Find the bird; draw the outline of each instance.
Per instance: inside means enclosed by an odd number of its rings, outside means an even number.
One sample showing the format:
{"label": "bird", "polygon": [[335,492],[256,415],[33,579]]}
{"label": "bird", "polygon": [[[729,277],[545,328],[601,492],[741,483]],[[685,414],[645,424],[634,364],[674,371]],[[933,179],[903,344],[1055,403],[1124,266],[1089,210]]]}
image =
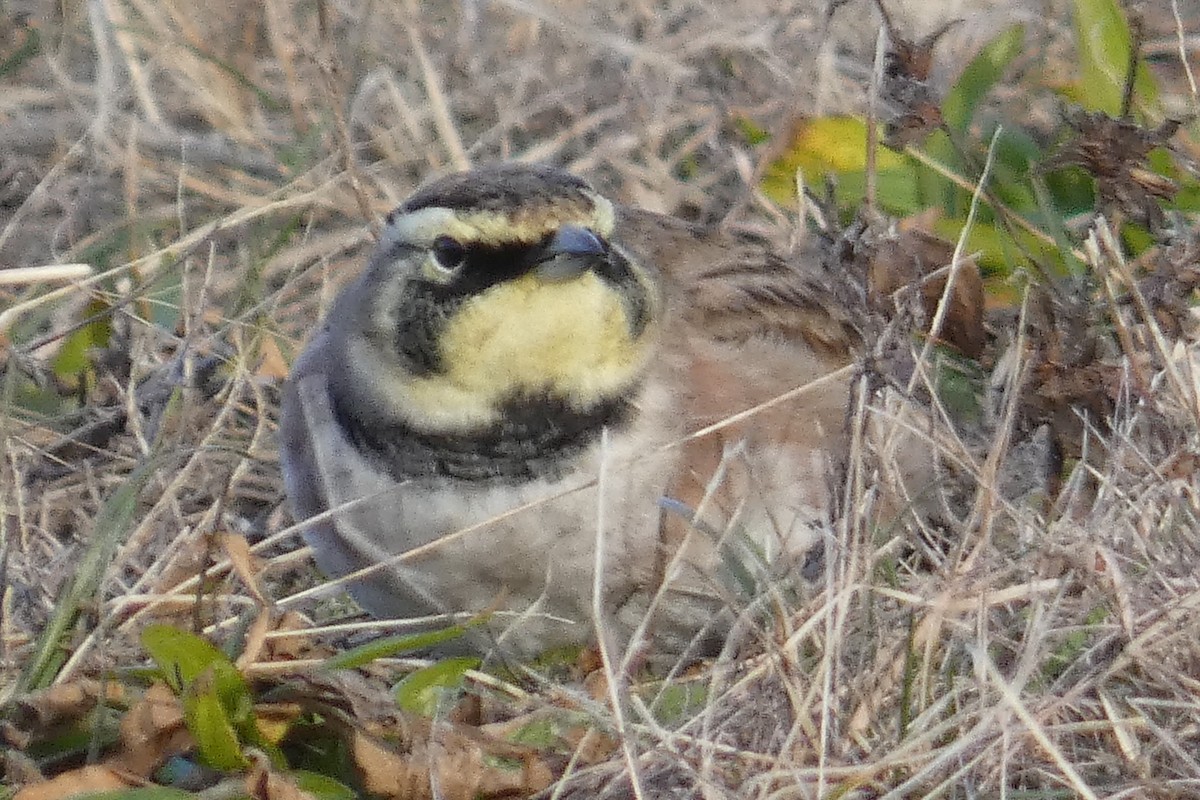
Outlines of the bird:
{"label": "bird", "polygon": [[828,535],[830,461],[844,440],[850,369],[861,333],[806,262],[754,236],[728,232],[608,200],[583,178],[555,166],[502,162],[438,177],[420,187],[387,216],[374,251],[362,272],[341,291],[295,362],[283,389],[279,430],[280,458],[289,507],[324,574],[348,578],[348,590],[363,610],[380,619],[481,619],[465,647],[529,658],[552,649],[598,641],[675,652],[716,647],[727,633],[747,574],[794,580]]}

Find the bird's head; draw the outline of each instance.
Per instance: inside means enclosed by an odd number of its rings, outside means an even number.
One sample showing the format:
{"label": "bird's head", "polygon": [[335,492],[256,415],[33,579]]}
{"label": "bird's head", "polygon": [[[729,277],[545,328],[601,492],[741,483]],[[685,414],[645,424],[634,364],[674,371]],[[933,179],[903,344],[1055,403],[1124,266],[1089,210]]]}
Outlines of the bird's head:
{"label": "bird's head", "polygon": [[351,301],[333,312],[347,318],[331,320],[331,329],[342,328],[345,364],[353,365],[349,389],[396,420],[426,431],[465,432],[494,425],[508,404],[545,398],[553,405],[583,411],[631,394],[640,380],[658,332],[664,304],[658,274],[624,250],[614,238],[614,207],[581,179],[555,168],[504,164],[443,177],[419,190],[388,216],[381,240],[365,272],[348,292]]}

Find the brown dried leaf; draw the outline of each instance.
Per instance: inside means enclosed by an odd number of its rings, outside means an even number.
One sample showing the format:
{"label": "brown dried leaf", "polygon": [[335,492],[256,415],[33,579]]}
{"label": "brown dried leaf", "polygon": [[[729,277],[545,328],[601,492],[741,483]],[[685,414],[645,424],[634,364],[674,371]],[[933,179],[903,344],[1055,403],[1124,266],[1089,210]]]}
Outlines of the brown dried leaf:
{"label": "brown dried leaf", "polygon": [[297,631],[295,636],[273,636],[266,641],[267,659],[272,662],[298,659],[307,657],[314,652],[314,646],[309,636],[303,632],[309,628],[309,622],[300,613],[293,611],[287,611],[279,618],[274,627],[273,632]]}
{"label": "brown dried leaf", "polygon": [[885,144],[894,149],[903,149],[906,145],[919,143],[932,132],[942,127],[944,122],[940,107],[940,101],[928,82],[933,62],[933,50],[943,35],[961,20],[952,20],[919,41],[911,41],[900,35],[881,0],[876,0],[876,4],[884,20],[889,46],[884,58],[883,77],[879,90],[879,98],[895,115],[886,123]]}
{"label": "brown dried leaf", "polygon": [[274,770],[268,758],[260,755],[256,758],[244,781],[245,790],[248,796],[254,800],[315,800],[314,795],[300,789],[290,777]]}
{"label": "brown dried leaf", "polygon": [[428,735],[428,720],[400,713],[390,692],[378,682],[370,680],[357,671],[341,670],[334,672],[310,672],[289,677],[287,685],[274,692],[279,701],[294,701],[324,716],[353,719],[355,724],[372,733],[376,733],[403,744]]}
{"label": "brown dried leaf", "polygon": [[[19,712],[16,716],[11,727],[6,727],[4,733],[7,742],[9,736],[26,737],[59,725],[80,720],[94,708],[103,696],[103,703],[110,705],[121,705],[127,702],[127,694],[124,686],[116,682],[103,682],[87,679],[57,685],[20,699],[18,703]],[[14,746],[20,746],[13,740]]]}
{"label": "brown dried leaf", "polygon": [[265,607],[271,604],[260,590],[257,584],[256,575],[260,570],[256,558],[251,554],[249,545],[244,536],[227,532],[223,532],[217,535],[221,546],[230,560],[234,570],[259,604]]}
{"label": "brown dried leaf", "polygon": [[126,772],[142,777],[148,777],[157,766],[170,757],[186,752],[194,747],[194,742],[184,723],[183,709],[177,698],[165,683],[154,683],[145,694],[123,717],[120,726],[121,750],[107,762]]}
{"label": "brown dried leaf", "polygon": [[1064,456],[1078,458],[1081,454],[1084,435],[1084,426],[1076,409],[1086,410],[1088,419],[1102,426],[1111,416],[1115,397],[1124,373],[1120,366],[1096,361],[1068,364],[1047,359],[1033,370],[1030,388],[1025,397],[1026,413],[1033,421],[1047,423]]}
{"label": "brown dried leaf", "polygon": [[26,786],[16,793],[13,800],[61,800],[83,794],[132,788],[143,785],[143,782],[105,765],[85,765],[85,766],[65,772],[47,781]]}
{"label": "brown dried leaf", "polygon": [[[904,287],[919,283],[926,321],[931,323],[946,287],[955,248],[953,244],[933,234],[928,228],[932,221],[913,217],[901,225],[900,237],[882,240],[874,253],[870,265],[869,281],[874,303],[889,306],[883,299]],[[966,356],[976,358],[982,353],[987,341],[984,327],[985,297],[983,282],[977,263],[971,258],[959,264],[948,312],[943,322],[940,339],[954,347]]]}
{"label": "brown dried leaf", "polygon": [[494,739],[475,729],[448,723],[439,724],[428,729],[428,735],[413,739],[410,747],[397,746],[369,733],[344,714],[334,714],[329,720],[340,728],[365,789],[373,795],[408,800],[464,800],[526,796],[549,786],[553,780],[552,770],[537,755],[534,749]]}
{"label": "brown dried leaf", "polygon": [[415,800],[434,797],[430,789],[427,770],[413,768],[409,756],[396,752],[373,737],[358,729],[351,729],[349,737],[349,743],[351,755],[361,774],[364,788],[369,792],[386,797],[410,797]]}
{"label": "brown dried leaf", "polygon": [[239,670],[244,672],[247,667],[257,661],[259,657],[266,649],[266,637],[273,626],[275,612],[269,607],[262,607],[244,637],[244,649],[235,664]]}
{"label": "brown dried leaf", "polygon": [[283,355],[276,340],[273,336],[263,336],[260,341],[259,350],[261,359],[256,372],[258,377],[271,379],[281,382],[286,379],[290,371],[289,365]]}

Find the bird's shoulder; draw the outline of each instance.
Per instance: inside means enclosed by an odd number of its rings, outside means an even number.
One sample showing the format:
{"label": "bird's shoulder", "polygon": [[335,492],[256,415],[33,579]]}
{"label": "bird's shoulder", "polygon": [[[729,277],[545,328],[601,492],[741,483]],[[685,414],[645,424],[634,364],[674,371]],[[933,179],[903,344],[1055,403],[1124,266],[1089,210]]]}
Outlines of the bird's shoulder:
{"label": "bird's shoulder", "polygon": [[837,367],[849,362],[860,347],[861,335],[853,314],[838,297],[832,277],[821,269],[819,255],[811,248],[787,249],[763,237],[694,224],[666,215],[621,205],[617,212],[621,243],[659,271],[674,315],[690,336],[729,342],[743,342],[757,337],[804,346],[818,357]]}

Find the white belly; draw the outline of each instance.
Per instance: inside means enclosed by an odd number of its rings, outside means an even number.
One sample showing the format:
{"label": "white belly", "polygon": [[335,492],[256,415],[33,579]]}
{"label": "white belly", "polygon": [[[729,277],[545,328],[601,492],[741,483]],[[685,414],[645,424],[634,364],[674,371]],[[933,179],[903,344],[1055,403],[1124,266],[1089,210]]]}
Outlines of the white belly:
{"label": "white belly", "polygon": [[613,613],[653,583],[658,555],[659,501],[674,470],[677,452],[665,446],[675,437],[668,407],[641,414],[628,431],[614,432],[604,446],[596,444],[579,457],[577,469],[561,479],[519,485],[493,484],[442,478],[395,482],[363,459],[333,421],[321,375],[309,375],[297,389],[310,431],[321,432],[308,439],[307,466],[319,476],[319,487],[311,486],[311,472],[294,468],[284,470],[298,519],[339,507],[332,522],[310,524],[305,534],[323,571],[335,576],[382,564],[348,586],[358,603],[379,618],[403,618],[455,612],[475,613],[493,611],[491,633],[504,636],[506,649],[524,654],[567,643],[582,643],[594,637],[592,613],[597,545],[603,543],[601,607]]}

